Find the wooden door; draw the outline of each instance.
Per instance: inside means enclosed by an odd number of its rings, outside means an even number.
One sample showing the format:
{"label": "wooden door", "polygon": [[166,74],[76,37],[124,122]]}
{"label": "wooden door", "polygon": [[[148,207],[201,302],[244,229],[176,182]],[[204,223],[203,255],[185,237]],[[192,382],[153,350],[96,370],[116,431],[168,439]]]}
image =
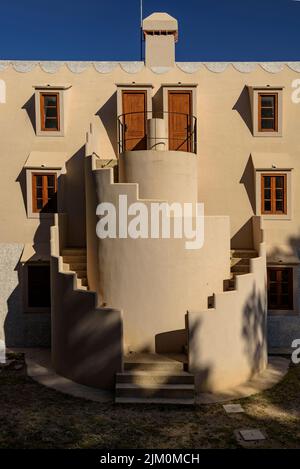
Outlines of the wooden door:
{"label": "wooden door", "polygon": [[169,150],[187,151],[191,151],[191,133],[192,99],[192,91],[169,91],[168,96],[168,107],[169,117],[168,121],[169,131]]}
{"label": "wooden door", "polygon": [[147,122],[146,91],[123,91],[122,95],[123,117],[123,122],[124,126],[123,130],[124,146],[124,150],[142,150],[147,148],[146,125]]}

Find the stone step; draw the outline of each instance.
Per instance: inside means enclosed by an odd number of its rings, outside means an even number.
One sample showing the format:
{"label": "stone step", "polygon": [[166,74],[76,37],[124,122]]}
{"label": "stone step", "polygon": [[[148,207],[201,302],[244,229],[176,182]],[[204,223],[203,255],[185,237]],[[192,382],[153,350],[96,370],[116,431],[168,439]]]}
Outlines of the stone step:
{"label": "stone step", "polygon": [[64,248],[62,251],[62,256],[77,256],[81,255],[82,256],[86,256],[86,249],[84,248]]}
{"label": "stone step", "polygon": [[231,267],[231,272],[234,273],[249,273],[250,271],[250,269],[248,265],[235,265]]}
{"label": "stone step", "polygon": [[87,278],[87,271],[85,270],[77,270],[75,271],[74,269],[74,271],[79,279],[83,279]]}
{"label": "stone step", "polygon": [[124,370],[129,371],[135,370],[139,371],[166,372],[170,373],[174,372],[181,371],[183,370],[183,364],[178,362],[172,363],[167,362],[163,363],[163,362],[158,364],[156,363],[139,363],[125,362],[124,365]]}
{"label": "stone step", "polygon": [[85,255],[81,255],[82,254],[78,255],[63,255],[63,262],[68,263],[87,263],[87,258]]}
{"label": "stone step", "polygon": [[123,383],[140,385],[157,384],[194,384],[194,375],[184,372],[174,374],[170,374],[162,372],[152,372],[135,371],[131,372],[116,373],[116,384]]}
{"label": "stone step", "polygon": [[76,262],[72,263],[69,263],[70,270],[79,271],[85,271],[87,270],[87,266],[85,262]]}
{"label": "stone step", "polygon": [[81,285],[87,287],[88,287],[88,285],[87,278],[78,278],[78,281],[81,282]]}
{"label": "stone step", "polygon": [[235,289],[235,278],[231,278],[223,281],[223,291],[234,291]]}
{"label": "stone step", "polygon": [[259,256],[255,250],[243,249],[236,249],[231,250],[231,257],[234,258],[254,258]]}
{"label": "stone step", "polygon": [[193,384],[148,384],[144,386],[139,385],[130,383],[117,383],[115,389],[116,397],[143,398],[153,398],[184,399],[188,398],[193,400],[195,392],[195,388]]}
{"label": "stone step", "polygon": [[[76,285],[78,289],[87,291],[88,289],[88,287],[86,279],[78,279],[77,277],[77,285]],[[85,285],[81,282],[84,280]]]}
{"label": "stone step", "polygon": [[140,398],[120,397],[116,397],[115,399],[115,403],[118,404],[142,404],[173,405],[193,405],[195,404],[195,400],[193,397],[192,399],[188,398],[183,399],[175,398],[153,398],[155,397],[147,398]]}
{"label": "stone step", "polygon": [[234,257],[232,258],[231,259],[231,267],[235,265],[245,265],[249,266],[250,264],[250,258],[240,258]]}
{"label": "stone step", "polygon": [[86,264],[75,264],[63,263],[63,268],[65,271],[80,272],[87,272],[87,268]]}

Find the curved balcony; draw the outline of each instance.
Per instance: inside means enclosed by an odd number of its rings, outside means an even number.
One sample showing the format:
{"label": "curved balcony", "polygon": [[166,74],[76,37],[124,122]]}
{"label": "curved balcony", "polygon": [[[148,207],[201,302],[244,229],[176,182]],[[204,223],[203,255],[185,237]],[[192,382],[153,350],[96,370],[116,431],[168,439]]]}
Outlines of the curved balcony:
{"label": "curved balcony", "polygon": [[118,118],[118,146],[120,154],[126,151],[139,150],[176,151],[180,151],[192,153],[197,153],[197,118],[192,115],[184,113],[163,111],[154,116],[152,111],[137,111],[119,115]]}

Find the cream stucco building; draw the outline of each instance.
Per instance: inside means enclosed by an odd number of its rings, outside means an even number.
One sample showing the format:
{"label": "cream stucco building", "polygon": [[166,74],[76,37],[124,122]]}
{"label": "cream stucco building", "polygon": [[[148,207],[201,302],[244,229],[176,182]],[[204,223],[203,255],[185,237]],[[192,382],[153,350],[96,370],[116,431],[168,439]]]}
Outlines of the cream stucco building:
{"label": "cream stucco building", "polygon": [[[126,389],[126,368],[137,354],[145,360],[155,352],[167,360],[184,363],[184,368],[200,376],[203,389],[216,391],[241,383],[267,366],[267,340],[271,348],[289,348],[293,339],[300,337],[299,249],[300,245],[299,177],[300,62],[252,63],[195,63],[175,61],[175,45],[178,38],[178,21],[164,13],[155,13],[144,20],[145,62],[0,62],[0,110],[1,194],[0,217],[0,339],[5,346],[24,347],[51,346],[53,364],[57,372],[80,383],[103,388],[113,388],[116,375]],[[204,246],[197,250],[185,250],[183,239],[124,238],[98,239],[96,232],[98,203],[105,202],[117,203],[119,195],[127,195],[130,204],[142,200],[147,207],[154,201],[204,203]],[[120,397],[131,396],[127,388]]]}

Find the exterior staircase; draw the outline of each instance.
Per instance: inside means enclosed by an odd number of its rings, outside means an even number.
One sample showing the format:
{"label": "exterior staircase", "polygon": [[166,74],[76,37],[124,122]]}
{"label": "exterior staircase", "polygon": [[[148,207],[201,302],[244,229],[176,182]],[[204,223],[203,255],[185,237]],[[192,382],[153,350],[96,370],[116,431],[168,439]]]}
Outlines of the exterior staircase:
{"label": "exterior staircase", "polygon": [[224,282],[224,291],[231,291],[235,290],[235,280],[236,276],[245,274],[250,273],[250,259],[258,257],[258,253],[254,250],[246,249],[239,249],[235,250],[231,250],[231,258],[230,256],[231,263],[231,275],[230,279]]}
{"label": "exterior staircase", "polygon": [[160,355],[156,354],[140,354],[132,353],[124,358],[124,372],[116,374],[115,402],[119,404],[165,404],[194,405],[195,401],[195,391],[194,376],[186,371],[187,363],[187,355],[179,354]]}
{"label": "exterior staircase", "polygon": [[82,248],[73,247],[63,248],[62,253],[63,263],[63,267],[65,271],[72,272],[76,273],[77,284],[77,288],[83,290],[88,290],[87,271],[87,256],[86,249],[81,247]]}

